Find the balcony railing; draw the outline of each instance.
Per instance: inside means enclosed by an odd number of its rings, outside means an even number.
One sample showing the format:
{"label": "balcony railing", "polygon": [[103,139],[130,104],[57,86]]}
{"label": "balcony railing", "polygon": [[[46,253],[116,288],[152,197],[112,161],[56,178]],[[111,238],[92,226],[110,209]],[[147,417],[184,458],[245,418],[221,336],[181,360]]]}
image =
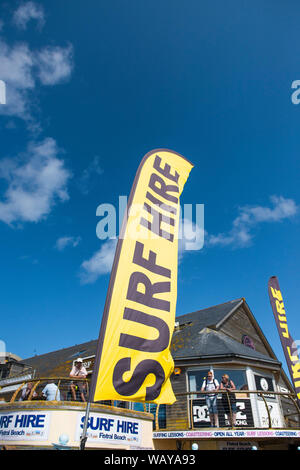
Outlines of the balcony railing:
{"label": "balcony railing", "polygon": [[[13,381],[12,385],[5,383],[0,388],[0,404],[12,403],[22,401],[30,402],[33,401],[50,401],[59,403],[64,401],[73,402],[82,402],[87,401],[89,393],[90,378],[85,379],[81,378],[51,377],[45,378],[32,378],[26,379],[23,377],[22,379]],[[113,400],[103,400],[96,403],[112,407],[135,409],[134,406],[129,402]],[[50,397],[43,394],[44,387],[54,384],[56,386],[52,388],[52,392]],[[140,411],[147,411],[147,404],[138,404],[142,405]],[[24,393],[27,389],[27,394]]]}
{"label": "balcony railing", "polygon": [[[295,395],[291,393],[255,390],[237,390],[233,393],[226,390],[221,390],[211,393],[217,395],[217,408],[218,422],[216,427],[222,428],[241,429],[254,429],[261,428],[265,429],[282,428],[289,428],[300,429],[300,409]],[[208,394],[208,391],[200,392],[196,392],[181,393],[176,395],[177,401],[172,405],[161,405],[156,407],[155,412],[155,430],[167,430],[171,431],[180,430],[194,430],[208,428],[212,425],[205,398]]]}
{"label": "balcony railing", "polygon": [[[51,401],[86,401],[89,391],[89,379],[78,378],[54,377],[49,378],[37,378],[24,380],[14,381],[13,385],[14,389],[12,392],[11,387],[3,387],[0,391],[0,398],[6,402],[25,401],[47,400],[47,396],[43,394],[43,391],[47,385],[50,385],[51,396],[48,395],[48,399],[51,398]],[[8,390],[6,394],[6,389]]]}
{"label": "balcony railing", "polygon": [[[217,427],[221,428],[244,429],[258,428],[267,429],[280,428],[291,429],[300,429],[300,409],[295,395],[288,392],[283,392],[252,390],[237,390],[233,393],[226,390],[220,390],[216,392],[211,392],[217,395],[217,402],[218,420]],[[171,405],[156,405],[152,403],[135,403],[124,401],[107,400],[96,403],[109,406],[134,409],[153,413],[154,417],[153,429],[157,430],[194,430],[212,427],[205,399],[209,392],[193,391],[176,395],[176,402]],[[89,393],[89,379],[57,377],[39,378],[14,382],[14,390],[8,387],[8,392],[4,386],[0,391],[0,402],[12,403],[24,400],[28,401],[47,400],[43,393],[46,384],[52,384],[52,393],[48,400],[59,403],[64,401],[77,402],[86,401]],[[27,388],[28,393],[25,399],[23,391]]]}

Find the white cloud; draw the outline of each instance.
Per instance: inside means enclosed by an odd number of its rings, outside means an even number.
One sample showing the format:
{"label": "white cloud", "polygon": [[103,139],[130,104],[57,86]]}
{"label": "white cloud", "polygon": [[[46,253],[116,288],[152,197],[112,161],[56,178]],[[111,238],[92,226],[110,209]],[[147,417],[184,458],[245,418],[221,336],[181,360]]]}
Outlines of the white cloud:
{"label": "white cloud", "polygon": [[1,79],[6,83],[6,105],[0,106],[0,114],[18,117],[26,121],[32,121],[33,117],[33,103],[36,107],[37,99],[36,91],[39,81],[44,85],[55,85],[70,78],[73,66],[72,55],[72,46],[60,47],[47,47],[39,51],[32,51],[26,43],[17,44],[12,46],[7,45],[4,41],[0,41],[0,51]]}
{"label": "white cloud", "polygon": [[32,69],[34,62],[33,54],[30,50],[27,44],[23,43],[18,44],[10,48],[3,40],[0,43],[1,72],[1,79],[12,84],[18,88],[25,89],[34,87],[34,79],[32,73]]}
{"label": "white cloud", "polygon": [[25,261],[34,265],[40,264],[39,263],[38,259],[34,258],[30,255],[23,255],[18,258],[22,261]]}
{"label": "white cloud", "polygon": [[[6,104],[0,107],[0,114],[4,115],[17,117],[25,121],[29,129],[34,132],[40,131],[40,127],[35,118],[36,111],[39,111],[38,100],[38,86],[51,86],[65,82],[70,78],[73,68],[73,48],[70,44],[65,47],[59,46],[47,46],[34,51],[26,42],[9,44],[1,37],[0,44],[0,60],[1,80],[5,81],[6,89]],[[42,6],[32,1],[29,1],[21,4],[14,13],[13,17],[13,21],[19,28],[26,29],[29,21],[33,19],[37,22],[40,27],[44,24],[44,14]],[[4,24],[0,19],[0,30]]]}
{"label": "white cloud", "polygon": [[73,47],[69,44],[66,48],[58,47],[46,47],[36,54],[35,58],[35,62],[37,66],[38,70],[38,76],[40,80],[43,85],[54,85],[66,81],[70,76],[72,71],[73,65],[72,56],[73,58]]}
{"label": "white cloud", "polygon": [[33,55],[26,44],[19,44],[13,47],[10,47],[2,41],[0,41],[0,51],[1,79],[6,83],[6,104],[0,107],[0,114],[13,115],[24,118],[25,120],[29,119],[29,92],[34,88],[35,84],[32,72],[33,64],[34,64]]}
{"label": "white cloud", "polygon": [[292,199],[286,199],[282,197],[273,196],[270,198],[273,205],[273,208],[259,206],[251,207],[247,207],[241,208],[241,214],[235,223],[239,225],[240,223],[239,219],[240,217],[242,224],[245,220],[246,223],[273,222],[277,222],[295,215],[297,211],[297,207],[295,203]]}
{"label": "white cloud", "polygon": [[233,222],[231,230],[227,233],[222,233],[215,235],[210,235],[207,242],[208,246],[227,246],[231,245],[241,247],[248,246],[252,240],[254,235],[251,231],[259,224],[265,222],[279,222],[292,217],[297,213],[298,208],[294,200],[285,198],[281,196],[272,196],[270,199],[273,207],[253,206],[244,206],[239,209],[239,214]]}
{"label": "white cloud", "polygon": [[59,251],[63,251],[66,247],[70,246],[71,247],[77,247],[81,240],[81,237],[67,236],[63,237],[61,237],[56,241],[55,248]]}
{"label": "white cloud", "polygon": [[86,169],[84,169],[82,174],[78,181],[78,186],[81,191],[85,195],[89,193],[89,191],[95,182],[95,179],[93,180],[94,175],[98,176],[103,174],[103,170],[100,164],[100,157],[96,155]]}
{"label": "white cloud", "polygon": [[16,222],[37,222],[45,218],[49,213],[57,201],[66,201],[69,197],[67,191],[67,183],[71,173],[64,166],[64,161],[58,158],[59,150],[55,140],[51,138],[45,138],[43,141],[30,143],[26,153],[21,159],[3,159],[0,163],[0,178],[6,180],[8,185],[2,201],[0,201],[0,220],[8,224],[12,224]]}
{"label": "white cloud", "polygon": [[81,270],[79,276],[82,284],[86,284],[93,283],[102,275],[110,273],[112,266],[114,258],[115,251],[117,243],[117,239],[110,239],[102,244],[101,248],[92,255],[91,258],[85,261],[81,265]]}
{"label": "white cloud", "polygon": [[28,1],[28,2],[21,4],[18,9],[14,12],[13,21],[18,28],[22,29],[26,29],[27,25],[30,20],[36,20],[40,29],[43,27],[45,21],[44,16],[44,12],[42,6],[32,1]]}

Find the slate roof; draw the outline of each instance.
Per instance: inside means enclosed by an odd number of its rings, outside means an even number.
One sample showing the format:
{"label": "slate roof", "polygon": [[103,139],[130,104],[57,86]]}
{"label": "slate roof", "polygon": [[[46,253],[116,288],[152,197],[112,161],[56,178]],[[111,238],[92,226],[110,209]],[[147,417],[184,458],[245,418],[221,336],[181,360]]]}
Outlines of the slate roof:
{"label": "slate roof", "polygon": [[73,362],[78,357],[87,357],[95,355],[97,343],[97,340],[93,340],[88,342],[51,352],[42,355],[36,356],[22,360],[25,364],[30,366],[37,370],[39,377],[56,376],[61,376],[63,377],[70,372]]}
{"label": "slate roof", "polygon": [[235,356],[246,359],[250,359],[280,365],[280,362],[273,358],[248,347],[230,337],[218,330],[218,325],[228,317],[241,305],[245,302],[245,299],[241,298],[201,310],[179,316],[176,319],[179,328],[175,329],[172,340],[171,349],[172,356],[175,360],[193,358],[205,359],[206,358]]}
{"label": "slate roof", "polygon": [[200,328],[207,327],[216,327],[216,325],[234,310],[243,302],[242,298],[234,300],[214,306],[176,317],[176,321],[181,325],[190,322],[196,322]]}
{"label": "slate roof", "polygon": [[197,323],[191,325],[182,331],[175,331],[172,342],[171,350],[174,360],[184,359],[199,358],[203,360],[210,358],[225,357],[237,357],[276,364],[280,364],[279,362],[271,358],[238,342],[219,331],[215,331],[208,328],[200,329],[199,331]]}

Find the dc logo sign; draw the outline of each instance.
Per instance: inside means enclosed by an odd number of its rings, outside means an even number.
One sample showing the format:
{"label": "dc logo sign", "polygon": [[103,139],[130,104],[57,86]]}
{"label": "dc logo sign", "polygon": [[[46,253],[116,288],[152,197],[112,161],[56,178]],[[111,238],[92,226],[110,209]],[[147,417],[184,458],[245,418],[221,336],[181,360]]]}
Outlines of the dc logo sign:
{"label": "dc logo sign", "polygon": [[196,423],[198,422],[209,421],[209,418],[207,406],[203,405],[205,406],[193,406],[193,414],[194,422]]}
{"label": "dc logo sign", "polygon": [[6,86],[4,81],[2,80],[0,80],[0,104],[4,104],[5,106],[6,102]]}

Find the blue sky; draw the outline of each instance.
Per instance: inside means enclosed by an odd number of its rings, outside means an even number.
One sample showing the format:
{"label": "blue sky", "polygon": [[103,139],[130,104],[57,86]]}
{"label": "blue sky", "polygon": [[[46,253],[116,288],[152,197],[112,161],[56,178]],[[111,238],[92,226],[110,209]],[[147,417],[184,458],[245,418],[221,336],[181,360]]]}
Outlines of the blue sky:
{"label": "blue sky", "polygon": [[169,148],[182,154],[195,165],[182,195],[182,204],[205,204],[205,243],[202,250],[181,253],[179,269],[177,314],[182,314],[241,297],[245,298],[277,356],[285,364],[267,293],[267,281],[272,274],[278,276],[284,298],[290,330],[295,340],[300,339],[299,312],[299,203],[299,147],[300,106],[292,103],[292,82],[300,78],[298,23],[300,7],[297,1],[213,2],[168,0],[164,2],[73,0],[53,0],[49,2],[2,2],[0,8],[0,79],[6,83],[6,105],[0,104],[0,168],[1,338],[7,350],[24,358],[97,338],[108,285],[113,243],[99,240],[96,235],[96,208],[104,202],[118,206],[119,195],[129,195],[136,170],[143,155],[154,148]]}

